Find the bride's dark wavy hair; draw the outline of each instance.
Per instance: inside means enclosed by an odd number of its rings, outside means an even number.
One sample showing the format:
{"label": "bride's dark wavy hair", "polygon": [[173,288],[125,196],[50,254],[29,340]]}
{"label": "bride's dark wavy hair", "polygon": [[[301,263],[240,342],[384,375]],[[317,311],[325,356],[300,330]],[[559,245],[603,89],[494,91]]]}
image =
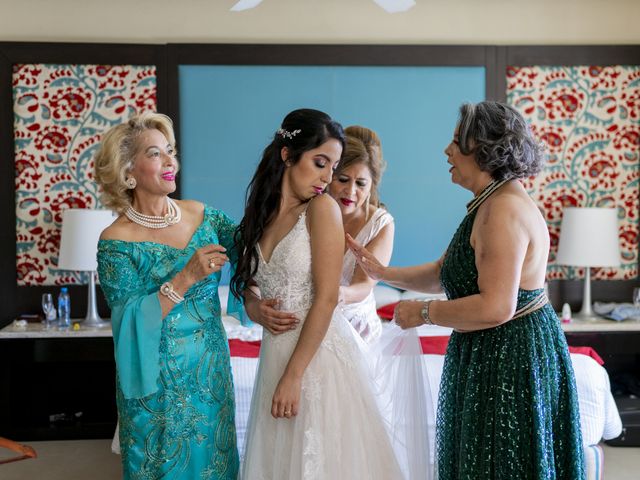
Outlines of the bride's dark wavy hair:
{"label": "bride's dark wavy hair", "polygon": [[297,163],[305,152],[317,148],[331,138],[340,141],[344,152],[345,135],[341,125],[324,112],[311,109],[299,109],[291,112],[286,116],[270,144],[263,151],[262,158],[250,183],[247,188],[244,215],[235,232],[235,247],[238,253],[238,260],[235,272],[231,280],[231,290],[239,298],[256,273],[259,260],[256,246],[266,227],[278,210],[281,198],[281,187],[285,166],[281,153],[284,147],[288,149],[287,163],[292,165]]}

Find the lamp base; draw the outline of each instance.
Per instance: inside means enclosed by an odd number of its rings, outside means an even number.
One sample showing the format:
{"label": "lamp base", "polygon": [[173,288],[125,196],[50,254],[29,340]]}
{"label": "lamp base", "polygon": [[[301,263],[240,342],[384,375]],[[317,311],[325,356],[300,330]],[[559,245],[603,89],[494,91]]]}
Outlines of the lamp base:
{"label": "lamp base", "polygon": [[594,315],[591,304],[591,280],[590,267],[587,266],[585,269],[585,275],[583,293],[583,301],[581,311],[579,312],[579,316],[585,318],[589,318],[594,317]]}
{"label": "lamp base", "polygon": [[86,327],[97,328],[105,327],[109,325],[109,323],[102,320],[98,313],[97,308],[95,290],[95,271],[89,271],[88,295],[87,308],[87,313],[85,318],[82,322],[82,326]]}
{"label": "lamp base", "polygon": [[98,315],[97,319],[96,317],[91,317],[87,316],[82,320],[81,324],[83,327],[87,327],[98,328],[107,327],[110,323],[110,322],[102,320]]}

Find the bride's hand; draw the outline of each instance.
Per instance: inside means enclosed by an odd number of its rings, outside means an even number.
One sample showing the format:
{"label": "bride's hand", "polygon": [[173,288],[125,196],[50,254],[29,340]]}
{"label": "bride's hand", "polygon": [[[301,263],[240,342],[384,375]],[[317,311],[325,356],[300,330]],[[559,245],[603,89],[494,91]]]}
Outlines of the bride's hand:
{"label": "bride's hand", "polygon": [[285,374],[281,378],[275,390],[272,402],[272,406],[271,413],[274,418],[292,418],[298,414],[298,410],[301,391],[301,377],[296,377]]}
{"label": "bride's hand", "polygon": [[348,234],[345,234],[348,247],[353,253],[358,264],[368,276],[375,280],[384,280],[385,273],[388,267],[386,267],[379,262],[377,258],[373,255],[364,247],[357,242]]}

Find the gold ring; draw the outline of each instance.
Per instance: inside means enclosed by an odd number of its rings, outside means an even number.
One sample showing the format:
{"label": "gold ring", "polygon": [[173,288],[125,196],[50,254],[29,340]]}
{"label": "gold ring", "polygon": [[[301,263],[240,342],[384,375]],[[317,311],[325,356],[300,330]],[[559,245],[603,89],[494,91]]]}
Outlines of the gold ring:
{"label": "gold ring", "polygon": [[212,258],[209,262],[209,266],[211,269],[215,268],[216,265],[214,260]]}
{"label": "gold ring", "polygon": [[291,413],[292,412],[288,410],[283,413],[286,415],[290,415]]}

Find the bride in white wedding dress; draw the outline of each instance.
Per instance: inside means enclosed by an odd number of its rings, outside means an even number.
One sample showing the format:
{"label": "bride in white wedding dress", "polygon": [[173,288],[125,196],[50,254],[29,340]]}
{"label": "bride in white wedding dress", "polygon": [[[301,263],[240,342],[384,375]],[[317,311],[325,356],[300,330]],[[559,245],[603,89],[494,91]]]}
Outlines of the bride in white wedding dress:
{"label": "bride in white wedding dress", "polygon": [[400,479],[404,477],[376,398],[374,383],[362,350],[361,340],[336,306],[344,251],[343,229],[340,211],[334,200],[321,193],[331,181],[333,171],[341,157],[344,144],[342,127],[321,112],[306,109],[292,112],[285,118],[273,141],[265,150],[263,158],[249,187],[245,215],[240,225],[238,238],[242,255],[231,287],[241,292],[255,283],[265,298],[278,298],[282,310],[294,313],[301,323],[295,328],[276,336],[264,329],[259,366],[253,394],[241,475],[244,480],[329,479]]}

